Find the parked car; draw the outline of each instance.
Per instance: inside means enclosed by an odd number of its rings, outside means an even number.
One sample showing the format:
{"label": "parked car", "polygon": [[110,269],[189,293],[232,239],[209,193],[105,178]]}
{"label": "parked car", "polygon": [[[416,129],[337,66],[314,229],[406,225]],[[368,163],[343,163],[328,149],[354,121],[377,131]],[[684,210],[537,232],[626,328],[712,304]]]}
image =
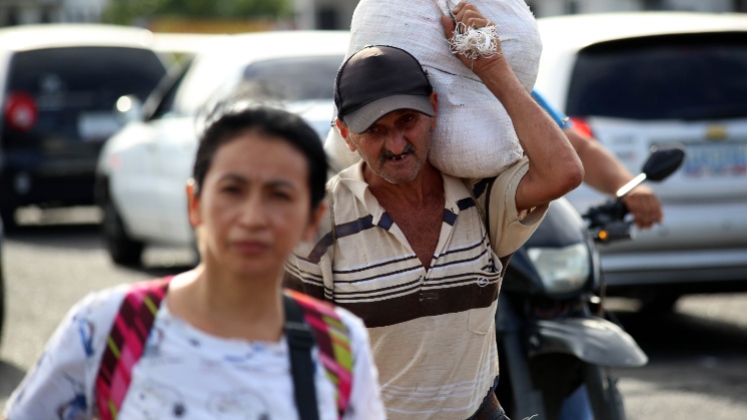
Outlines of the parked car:
{"label": "parked car", "polygon": [[[682,169],[663,184],[652,186],[663,203],[664,222],[649,231],[638,231],[636,241],[622,242],[602,248],[601,264],[608,286],[608,293],[639,297],[652,308],[669,309],[682,293],[747,290],[747,106],[747,16],[736,14],[715,15],[688,13],[635,13],[623,14],[571,16],[538,20],[545,48],[536,87],[551,104],[571,116],[577,129],[590,133],[616,154],[634,174],[653,148],[676,144],[685,147],[687,156]],[[605,198],[586,187],[582,187],[567,196],[581,213]]]}
{"label": "parked car", "polygon": [[119,97],[130,94],[145,99],[167,72],[160,58],[148,47],[153,35],[147,30],[100,25],[43,25],[0,30],[0,77],[2,81],[3,115],[0,131],[0,216],[9,230],[15,225],[14,212],[20,206],[29,205],[56,206],[92,204],[95,167],[103,142],[123,125],[113,114],[115,103]]}
{"label": "parked car", "polygon": [[4,227],[1,219],[0,221],[0,340],[2,336],[3,327],[4,323],[5,309],[4,290],[5,292],[4,276],[3,253],[2,251],[4,242]]}
{"label": "parked car", "polygon": [[333,87],[335,76],[347,50],[350,33],[338,31],[298,32],[277,32],[221,37],[210,44],[189,63],[182,72],[167,77],[138,112],[135,101],[124,100],[134,108],[128,111],[138,117],[106,143],[98,164],[97,198],[104,211],[103,233],[113,261],[123,264],[139,263],[144,244],[151,243],[191,245],[195,240],[187,218],[185,185],[191,175],[198,137],[206,112],[216,103],[239,93],[249,100],[261,100],[299,114],[314,127],[322,138],[326,138],[334,114]]}
{"label": "parked car", "polygon": [[174,63],[184,63],[193,58],[196,53],[202,50],[205,44],[218,37],[225,37],[228,35],[206,34],[178,33],[154,33],[151,48],[164,58],[167,62]]}

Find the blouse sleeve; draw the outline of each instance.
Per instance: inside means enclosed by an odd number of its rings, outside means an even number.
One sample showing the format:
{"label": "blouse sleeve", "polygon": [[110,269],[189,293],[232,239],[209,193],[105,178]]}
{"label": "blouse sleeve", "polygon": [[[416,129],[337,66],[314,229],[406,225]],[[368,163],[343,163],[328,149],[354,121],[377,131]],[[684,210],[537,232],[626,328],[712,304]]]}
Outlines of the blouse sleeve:
{"label": "blouse sleeve", "polygon": [[34,368],[30,370],[22,382],[12,394],[6,407],[5,417],[10,420],[80,420],[93,418],[94,394],[94,385],[105,343],[116,312],[119,307],[113,293],[101,292],[88,296],[70,310],[51,338]]}

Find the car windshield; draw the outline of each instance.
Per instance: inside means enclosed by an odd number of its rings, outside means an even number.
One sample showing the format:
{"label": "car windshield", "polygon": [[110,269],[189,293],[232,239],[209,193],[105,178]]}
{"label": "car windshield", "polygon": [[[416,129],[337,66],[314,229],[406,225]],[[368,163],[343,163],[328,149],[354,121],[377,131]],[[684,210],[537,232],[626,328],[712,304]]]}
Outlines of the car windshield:
{"label": "car windshield", "polygon": [[567,114],[574,116],[600,116],[644,120],[670,119],[697,120],[747,117],[747,33],[708,33],[647,37],[601,43],[586,48],[580,52],[572,75],[566,107]]}
{"label": "car windshield", "polygon": [[43,49],[19,52],[13,55],[6,91],[11,94],[19,92],[32,97],[39,114],[37,123],[29,135],[58,136],[88,140],[102,140],[117,128],[113,120],[113,112],[116,101],[121,96],[133,94],[144,100],[166,73],[165,67],[153,51],[144,49],[117,47],[70,47]]}
{"label": "car windshield", "polygon": [[268,60],[254,63],[248,66],[244,72],[243,83],[244,87],[250,89],[257,95],[267,99],[290,101],[326,99],[333,99],[333,86],[337,71],[343,61],[344,56],[316,56],[312,57],[299,57]]}

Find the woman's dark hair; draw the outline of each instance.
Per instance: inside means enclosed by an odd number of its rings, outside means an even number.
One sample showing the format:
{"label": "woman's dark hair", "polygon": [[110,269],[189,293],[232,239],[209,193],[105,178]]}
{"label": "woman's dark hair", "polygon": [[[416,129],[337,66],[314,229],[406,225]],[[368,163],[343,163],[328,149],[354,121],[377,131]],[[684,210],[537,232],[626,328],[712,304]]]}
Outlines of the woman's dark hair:
{"label": "woman's dark hair", "polygon": [[225,112],[221,110],[214,110],[211,115],[219,113],[219,117],[211,122],[200,139],[193,171],[193,178],[195,182],[197,193],[201,190],[205,177],[211,166],[214,156],[220,147],[234,140],[245,132],[253,131],[271,138],[279,138],[286,141],[302,153],[307,159],[309,171],[309,184],[311,195],[311,207],[316,208],[324,198],[328,167],[327,158],[318,135],[303,119],[296,115],[279,109],[261,106],[257,106],[236,111]]}

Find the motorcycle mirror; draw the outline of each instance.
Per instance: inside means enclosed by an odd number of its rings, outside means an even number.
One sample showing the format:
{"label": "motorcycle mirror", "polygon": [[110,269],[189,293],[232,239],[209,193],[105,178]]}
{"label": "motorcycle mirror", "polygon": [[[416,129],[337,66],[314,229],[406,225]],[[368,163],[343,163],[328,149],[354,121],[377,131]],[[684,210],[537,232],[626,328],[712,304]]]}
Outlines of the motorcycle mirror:
{"label": "motorcycle mirror", "polygon": [[641,173],[627,184],[618,190],[616,194],[618,198],[622,197],[646,180],[655,181],[660,181],[666,178],[676,171],[681,165],[684,160],[685,154],[683,149],[675,146],[662,149],[655,149],[644,165]]}
{"label": "motorcycle mirror", "polygon": [[655,150],[643,166],[642,172],[646,174],[646,179],[650,181],[660,181],[666,178],[676,171],[680,167],[684,160],[685,156],[685,151],[679,147],[670,147]]}

